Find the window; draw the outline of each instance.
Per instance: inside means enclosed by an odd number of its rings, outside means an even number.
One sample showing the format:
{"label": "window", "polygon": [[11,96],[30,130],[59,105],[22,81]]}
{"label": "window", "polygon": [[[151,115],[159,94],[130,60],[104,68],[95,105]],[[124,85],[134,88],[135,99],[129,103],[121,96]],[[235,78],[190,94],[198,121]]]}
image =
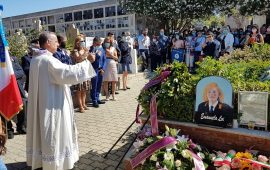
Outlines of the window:
{"label": "window", "polygon": [[64,17],[65,22],[68,22],[73,21],[72,13],[66,13],[65,12]]}
{"label": "window", "polygon": [[83,23],[77,22],[76,21],[75,25],[78,30],[79,28],[79,31],[84,31],[84,28]]}
{"label": "window", "polygon": [[88,19],[92,19],[93,17],[92,10],[87,10],[83,11],[83,19],[87,20]]}
{"label": "window", "polygon": [[74,21],[78,21],[82,20],[82,11],[77,11],[79,12],[74,12]]}
{"label": "window", "polygon": [[54,16],[48,16],[48,24],[54,24]]}
{"label": "window", "polygon": [[65,32],[65,25],[63,24],[57,24],[56,27],[56,32],[61,32],[61,33]]}
{"label": "window", "polygon": [[14,21],[12,22],[13,28],[19,28],[19,22],[18,21]]}
{"label": "window", "polygon": [[129,27],[129,22],[128,17],[121,17],[123,18],[118,18],[118,28],[122,28]]}
{"label": "window", "polygon": [[7,22],[4,22],[4,26],[6,30],[11,29],[11,26],[9,21],[5,21]]}
{"label": "window", "polygon": [[116,10],[115,6],[110,6],[112,7],[106,7],[105,9],[106,17],[115,16],[116,14]]}
{"label": "window", "polygon": [[126,15],[126,11],[120,6],[118,6],[117,9],[117,14],[120,15]]}
{"label": "window", "polygon": [[50,26],[48,26],[48,31],[52,32],[56,32],[54,31],[56,30],[54,25]]}
{"label": "window", "polygon": [[94,26],[94,21],[88,21],[84,22],[84,25],[83,26],[85,31],[94,30],[93,24]]}
{"label": "window", "polygon": [[47,23],[47,17],[40,17],[41,25],[46,25]]}
{"label": "window", "polygon": [[115,28],[116,28],[116,19],[106,19],[105,21],[105,25],[106,29]]}
{"label": "window", "polygon": [[55,16],[56,22],[57,23],[63,23],[64,22],[63,15],[64,14],[59,14]]}
{"label": "window", "polygon": [[31,27],[32,25],[32,19],[26,19],[26,27]]}
{"label": "window", "polygon": [[105,26],[104,21],[105,20],[98,20],[94,21],[94,28],[95,30],[99,30],[104,29],[104,24]]}
{"label": "window", "polygon": [[94,18],[103,18],[104,16],[103,12],[103,8],[96,8],[98,9],[94,9]]}

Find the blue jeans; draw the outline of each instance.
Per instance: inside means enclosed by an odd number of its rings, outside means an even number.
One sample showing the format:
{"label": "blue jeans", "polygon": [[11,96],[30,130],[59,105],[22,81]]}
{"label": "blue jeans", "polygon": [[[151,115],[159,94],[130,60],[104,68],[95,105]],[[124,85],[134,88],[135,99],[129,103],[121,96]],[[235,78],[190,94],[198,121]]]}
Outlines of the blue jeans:
{"label": "blue jeans", "polygon": [[128,71],[126,72],[131,73],[130,64],[125,63],[121,63],[122,69],[123,72]]}
{"label": "blue jeans", "polygon": [[93,103],[93,104],[97,104],[100,100],[99,97],[101,89],[103,76],[100,74],[98,70],[96,70],[96,75],[98,76],[96,76],[91,79],[91,83],[92,87],[90,97],[91,95],[91,99]]}

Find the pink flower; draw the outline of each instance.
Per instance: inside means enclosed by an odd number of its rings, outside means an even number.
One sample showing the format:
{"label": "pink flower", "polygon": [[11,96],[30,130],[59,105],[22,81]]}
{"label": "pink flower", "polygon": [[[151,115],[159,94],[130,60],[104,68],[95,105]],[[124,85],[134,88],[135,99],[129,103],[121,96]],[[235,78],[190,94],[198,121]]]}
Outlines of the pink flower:
{"label": "pink flower", "polygon": [[241,162],[239,158],[234,158],[231,163],[231,167],[235,169],[237,168],[241,168],[242,164],[241,166]]}
{"label": "pink flower", "polygon": [[258,161],[263,163],[267,163],[269,159],[265,156],[261,155],[258,156]]}
{"label": "pink flower", "polygon": [[215,169],[217,170],[230,170],[231,169],[230,166],[226,165],[224,165],[218,168]]}
{"label": "pink flower", "polygon": [[254,163],[253,165],[252,163],[252,170],[262,170],[262,167],[258,164]]}

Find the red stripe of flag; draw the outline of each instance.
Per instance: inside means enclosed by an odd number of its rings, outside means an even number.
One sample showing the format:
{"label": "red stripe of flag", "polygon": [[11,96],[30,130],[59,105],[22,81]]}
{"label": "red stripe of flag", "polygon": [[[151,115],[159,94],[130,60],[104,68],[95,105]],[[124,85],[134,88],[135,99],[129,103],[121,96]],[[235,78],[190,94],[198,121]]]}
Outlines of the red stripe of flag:
{"label": "red stripe of flag", "polygon": [[8,85],[0,91],[0,112],[3,117],[7,120],[11,120],[13,116],[14,116],[21,110],[23,105],[20,93],[18,87],[15,75],[13,74],[10,75],[10,80]]}

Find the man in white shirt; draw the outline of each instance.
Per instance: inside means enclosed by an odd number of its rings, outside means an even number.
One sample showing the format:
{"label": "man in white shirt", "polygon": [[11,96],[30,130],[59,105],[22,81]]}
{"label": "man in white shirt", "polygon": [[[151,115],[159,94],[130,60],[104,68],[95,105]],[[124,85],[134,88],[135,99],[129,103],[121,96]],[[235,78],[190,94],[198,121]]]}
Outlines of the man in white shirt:
{"label": "man in white shirt", "polygon": [[95,56],[91,53],[82,62],[75,65],[68,65],[63,63],[54,57],[53,56],[57,49],[58,45],[58,41],[56,35],[50,32],[44,32],[39,37],[39,44],[42,49],[37,56],[32,58],[30,68],[29,92],[28,99],[27,122],[26,151],[27,153],[27,165],[32,167],[32,169],[42,168],[44,170],[50,170],[71,169],[74,167],[74,163],[79,160],[79,154],[77,138],[77,131],[74,118],[74,111],[72,99],[70,91],[69,84],[76,84],[90,79],[96,75],[91,63],[87,60],[94,60]]}
{"label": "man in white shirt", "polygon": [[149,67],[149,53],[150,39],[148,35],[147,36],[148,32],[148,28],[144,29],[142,33],[138,38],[139,49],[139,53],[142,57],[143,61],[143,70],[146,71],[147,71],[148,65]]}
{"label": "man in white shirt", "polygon": [[229,30],[228,26],[224,26],[223,28],[223,32],[220,37],[221,41],[221,55],[226,54],[224,53],[230,54],[233,50],[234,38],[233,34],[230,33],[230,28]]}

